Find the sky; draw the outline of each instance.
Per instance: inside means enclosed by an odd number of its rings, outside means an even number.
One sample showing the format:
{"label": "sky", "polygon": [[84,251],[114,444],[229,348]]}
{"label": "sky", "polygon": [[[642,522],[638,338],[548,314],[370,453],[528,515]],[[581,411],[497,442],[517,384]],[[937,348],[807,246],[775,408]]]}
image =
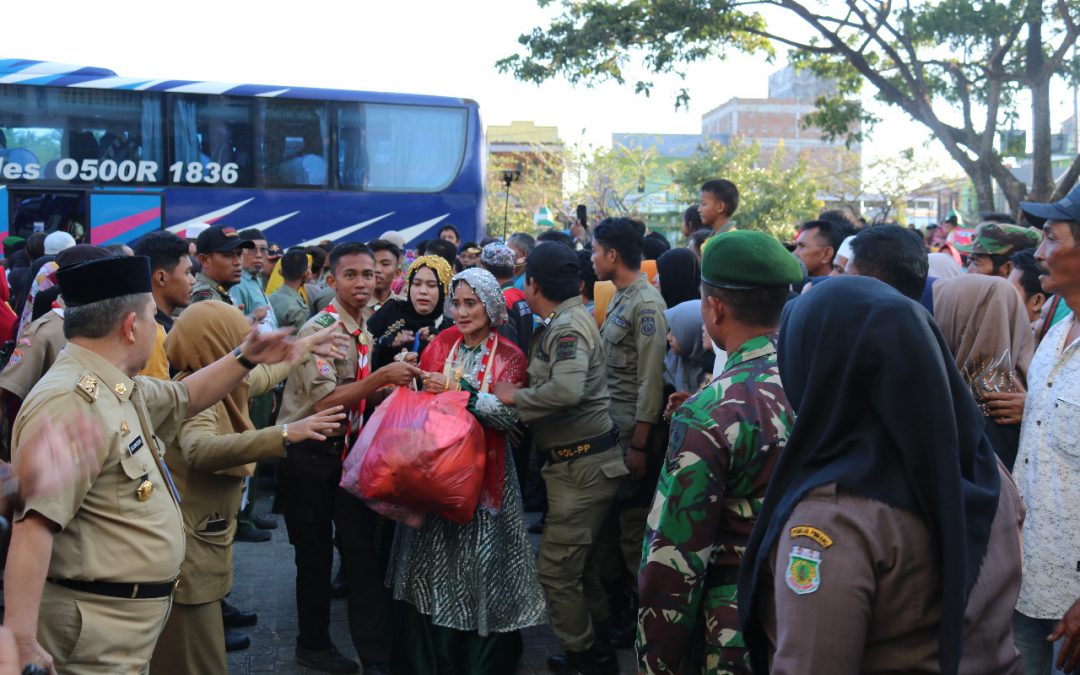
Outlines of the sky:
{"label": "sky", "polygon": [[[0,58],[29,58],[109,68],[121,76],[180,79],[403,92],[463,97],[478,100],[484,124],[507,124],[516,119],[557,126],[564,143],[607,147],[616,132],[700,133],[701,115],[733,97],[765,97],[768,75],[784,64],[783,56],[771,64],[762,56],[738,55],[692,66],[684,83],[675,77],[659,78],[650,98],[633,92],[633,85],[604,84],[592,89],[555,79],[540,86],[522,83],[494,68],[496,60],[521,50],[516,37],[546,23],[557,11],[560,3],[541,9],[534,0],[380,0],[323,0],[246,2],[241,0],[187,0],[179,4],[124,0],[100,0],[92,4],[67,0],[7,3],[2,14],[7,28],[0,49]],[[924,127],[872,102],[870,108],[884,118],[863,147],[865,162],[893,156],[908,146],[949,174],[958,171]],[[1055,100],[1055,128],[1072,110],[1072,93],[1058,91]],[[689,87],[692,98],[688,109],[674,110],[675,95],[681,85]],[[49,21],[45,30],[43,17],[65,16],[63,21]]]}

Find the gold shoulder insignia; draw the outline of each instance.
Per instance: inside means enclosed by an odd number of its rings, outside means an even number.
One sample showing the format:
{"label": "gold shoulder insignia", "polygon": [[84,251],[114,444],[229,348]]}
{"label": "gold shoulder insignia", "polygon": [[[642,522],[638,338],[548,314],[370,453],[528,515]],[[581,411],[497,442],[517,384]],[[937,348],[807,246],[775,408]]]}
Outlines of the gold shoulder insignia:
{"label": "gold shoulder insignia", "polygon": [[793,539],[799,537],[804,537],[812,540],[823,548],[828,548],[833,544],[833,540],[826,534],[822,531],[814,527],[805,525],[800,525],[790,529],[790,537]]}
{"label": "gold shoulder insignia", "polygon": [[93,401],[97,399],[98,395],[98,382],[97,378],[89,374],[83,374],[78,381],[76,386],[78,391],[89,401]]}

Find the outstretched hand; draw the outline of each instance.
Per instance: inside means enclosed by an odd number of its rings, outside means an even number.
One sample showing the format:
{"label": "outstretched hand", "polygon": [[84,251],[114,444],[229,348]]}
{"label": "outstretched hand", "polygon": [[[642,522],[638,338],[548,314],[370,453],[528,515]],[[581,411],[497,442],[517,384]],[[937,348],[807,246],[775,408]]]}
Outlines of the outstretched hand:
{"label": "outstretched hand", "polygon": [[353,340],[351,336],[339,329],[341,322],[336,320],[333,324],[319,331],[299,340],[309,352],[321,356],[339,360],[346,358],[348,351],[352,346]]}
{"label": "outstretched hand", "polygon": [[337,405],[315,413],[296,422],[288,423],[288,442],[297,443],[307,440],[313,440],[322,441],[326,440],[326,434],[337,429],[342,421],[346,416],[341,405]]}
{"label": "outstretched hand", "polygon": [[303,354],[304,348],[302,344],[291,335],[294,330],[290,327],[283,328],[272,331],[260,333],[254,326],[249,332],[240,346],[241,355],[253,363],[260,364],[273,364],[285,362],[291,363],[297,361]]}

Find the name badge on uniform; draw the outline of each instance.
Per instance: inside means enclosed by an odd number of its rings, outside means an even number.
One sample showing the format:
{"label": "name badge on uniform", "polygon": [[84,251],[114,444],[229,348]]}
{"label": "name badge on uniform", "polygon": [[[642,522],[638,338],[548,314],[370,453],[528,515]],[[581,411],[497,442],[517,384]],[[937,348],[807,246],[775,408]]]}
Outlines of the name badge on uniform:
{"label": "name badge on uniform", "polygon": [[796,595],[800,595],[812,593],[819,589],[821,581],[820,573],[821,553],[813,549],[794,545],[788,558],[789,562],[785,576],[786,584]]}
{"label": "name badge on uniform", "polygon": [[128,446],[129,455],[134,455],[137,451],[143,447],[144,442],[141,436],[139,436],[129,443]]}

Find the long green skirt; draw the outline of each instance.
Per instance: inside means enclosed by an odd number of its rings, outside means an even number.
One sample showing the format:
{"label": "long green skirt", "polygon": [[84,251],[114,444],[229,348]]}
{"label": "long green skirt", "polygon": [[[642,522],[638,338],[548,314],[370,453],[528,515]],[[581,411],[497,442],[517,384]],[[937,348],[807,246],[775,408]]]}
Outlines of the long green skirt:
{"label": "long green skirt", "polygon": [[523,650],[523,643],[520,631],[504,633],[492,633],[485,637],[474,631],[462,631],[434,625],[430,617],[421,613],[409,602],[394,601],[391,614],[392,638],[390,668],[393,675],[507,675],[515,671]]}

